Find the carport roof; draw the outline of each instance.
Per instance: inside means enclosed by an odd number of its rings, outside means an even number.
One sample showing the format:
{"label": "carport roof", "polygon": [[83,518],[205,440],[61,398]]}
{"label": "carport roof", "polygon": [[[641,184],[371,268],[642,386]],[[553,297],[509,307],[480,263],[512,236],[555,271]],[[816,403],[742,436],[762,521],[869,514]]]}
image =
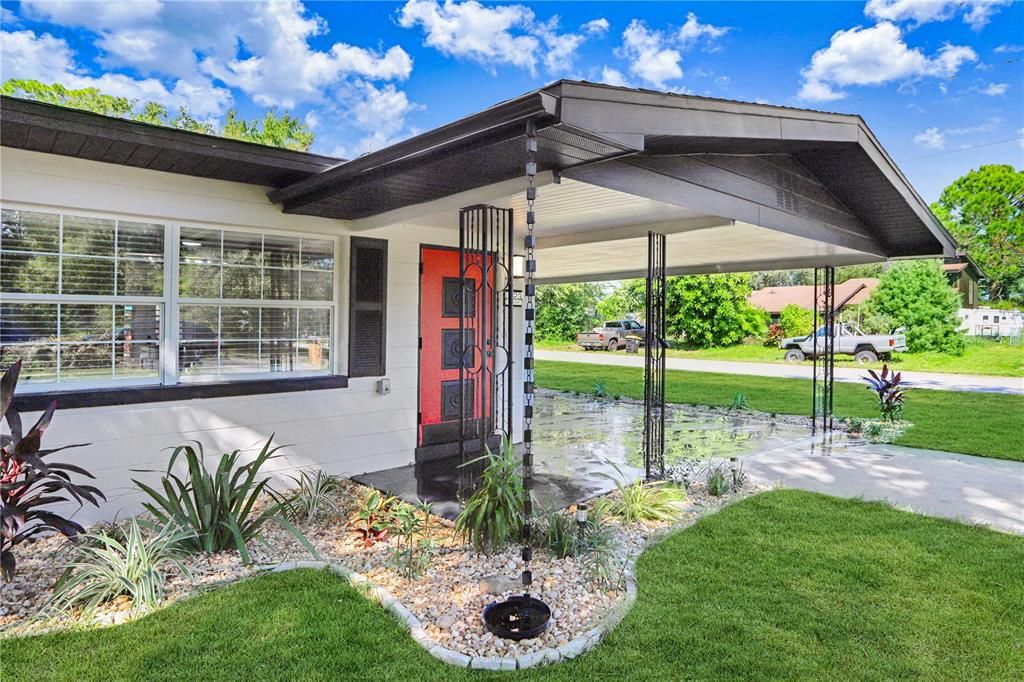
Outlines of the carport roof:
{"label": "carport roof", "polygon": [[955,243],[859,116],[656,92],[563,80],[494,106],[460,120],[313,175],[268,194],[286,212],[356,220],[422,205],[523,176],[525,121],[533,118],[539,130],[538,170],[593,185],[815,240],[827,230],[835,243],[882,258],[954,255]]}

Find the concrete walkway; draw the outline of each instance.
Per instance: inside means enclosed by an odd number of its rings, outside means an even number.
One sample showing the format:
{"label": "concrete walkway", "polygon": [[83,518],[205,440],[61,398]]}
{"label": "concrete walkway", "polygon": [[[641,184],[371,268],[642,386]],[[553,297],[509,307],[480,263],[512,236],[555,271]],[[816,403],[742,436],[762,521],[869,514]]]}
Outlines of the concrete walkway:
{"label": "concrete walkway", "polygon": [[[909,387],[953,391],[986,392],[1019,395],[1024,395],[1024,378],[917,372],[906,372],[903,383]],[[666,362],[666,369],[770,377],[811,379],[813,368],[810,362],[795,364],[778,364],[670,358]],[[557,351],[538,349],[536,355],[537,359],[617,366],[644,367],[643,355],[630,355],[625,353]],[[862,369],[836,367],[835,372],[836,381],[863,383],[862,377],[867,373]]]}
{"label": "concrete walkway", "polygon": [[820,438],[807,439],[744,457],[743,465],[751,480],[764,484],[780,483],[785,486],[840,496],[883,501],[927,515],[985,524],[997,529],[1024,534],[1024,463],[886,445],[846,444],[839,438],[831,447],[823,447]]}

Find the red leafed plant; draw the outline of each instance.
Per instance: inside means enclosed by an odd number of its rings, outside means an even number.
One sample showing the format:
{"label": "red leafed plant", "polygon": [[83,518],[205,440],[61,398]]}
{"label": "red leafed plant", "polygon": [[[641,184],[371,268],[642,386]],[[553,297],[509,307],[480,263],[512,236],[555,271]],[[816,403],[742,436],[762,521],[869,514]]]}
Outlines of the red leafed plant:
{"label": "red leafed plant", "polygon": [[0,456],[0,568],[5,581],[15,574],[16,564],[13,547],[42,532],[59,532],[70,538],[85,530],[81,525],[46,508],[56,504],[67,502],[73,497],[81,506],[87,502],[96,506],[104,496],[95,486],[75,484],[71,479],[72,473],[94,478],[88,471],[73,464],[45,462],[44,457],[82,444],[50,449],[41,449],[41,436],[51,421],[56,408],[56,400],[50,403],[36,423],[27,433],[23,432],[20,415],[13,405],[14,393],[21,367],[20,359],[9,367],[0,380],[0,406],[10,434],[0,434]]}
{"label": "red leafed plant", "polygon": [[884,363],[881,375],[872,370],[868,370],[870,376],[862,378],[869,383],[868,388],[876,394],[882,419],[895,422],[901,419],[904,400],[904,396],[901,384],[901,372],[890,372],[888,365]]}

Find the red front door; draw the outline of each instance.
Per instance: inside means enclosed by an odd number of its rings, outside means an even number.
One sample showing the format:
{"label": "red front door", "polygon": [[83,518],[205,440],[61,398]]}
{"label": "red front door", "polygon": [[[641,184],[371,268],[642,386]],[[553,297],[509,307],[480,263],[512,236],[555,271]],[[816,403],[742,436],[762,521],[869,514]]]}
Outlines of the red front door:
{"label": "red front door", "polygon": [[[491,319],[488,310],[494,300],[487,286],[481,287],[482,270],[486,270],[493,284],[493,273],[488,256],[486,269],[473,264],[467,268],[467,275],[465,315],[460,322],[461,306],[460,254],[458,249],[423,246],[421,251],[420,300],[419,408],[420,412],[419,443],[420,448],[456,443],[460,440],[463,400],[468,434],[485,425],[480,420],[490,412],[492,376],[480,366],[484,358],[492,366],[483,332]],[[460,369],[464,362],[465,370],[460,381]],[[481,258],[477,256],[473,259],[479,264]]]}

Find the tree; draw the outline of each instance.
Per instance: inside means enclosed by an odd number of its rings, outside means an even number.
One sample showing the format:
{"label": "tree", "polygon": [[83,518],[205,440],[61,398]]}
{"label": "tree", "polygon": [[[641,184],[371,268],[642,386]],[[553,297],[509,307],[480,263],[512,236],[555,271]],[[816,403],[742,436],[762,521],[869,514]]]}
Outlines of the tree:
{"label": "tree", "polygon": [[171,117],[166,106],[159,103],[109,95],[95,88],[70,89],[57,83],[48,85],[34,80],[10,79],[0,87],[3,94],[135,121],[235,139],[261,144],[304,151],[310,148],[314,140],[313,132],[300,121],[287,113],[278,114],[274,109],[265,112],[262,118],[250,121],[240,118],[236,109],[228,110],[223,128],[219,130],[211,122],[200,120],[191,115],[185,106],[180,106],[177,116]]}
{"label": "tree", "polygon": [[587,330],[594,326],[596,319],[595,314],[598,301],[603,293],[600,285],[589,283],[572,283],[568,284],[546,285],[537,287],[536,316],[535,332],[538,340],[555,341],[573,341],[578,332]]}
{"label": "tree", "polygon": [[638,314],[642,317],[645,312],[646,302],[646,281],[642,279],[622,280],[605,296],[597,303],[597,313],[599,317],[605,320],[623,319],[629,313]]}
{"label": "tree", "polygon": [[[877,288],[865,304],[867,320],[890,320],[891,326],[905,326],[908,349],[912,352],[933,351],[961,354],[965,346],[957,315],[960,305],[959,295],[949,285],[939,262],[934,260],[898,261],[884,273]],[[880,325],[870,323],[865,326],[875,327]]]}
{"label": "tree", "polygon": [[749,302],[751,276],[747,274],[728,274],[724,275],[695,275],[670,278],[666,301],[669,335],[684,336],[688,344],[699,347],[725,346],[738,344],[746,337],[763,335],[767,328],[767,315]]}
{"label": "tree", "polygon": [[786,337],[804,336],[811,333],[814,322],[814,310],[802,307],[795,304],[788,304],[781,310],[780,314],[779,323]]}
{"label": "tree", "polygon": [[985,165],[971,171],[948,186],[932,209],[989,279],[989,299],[1014,298],[1024,299],[1024,171],[1019,171],[1009,165]]}

